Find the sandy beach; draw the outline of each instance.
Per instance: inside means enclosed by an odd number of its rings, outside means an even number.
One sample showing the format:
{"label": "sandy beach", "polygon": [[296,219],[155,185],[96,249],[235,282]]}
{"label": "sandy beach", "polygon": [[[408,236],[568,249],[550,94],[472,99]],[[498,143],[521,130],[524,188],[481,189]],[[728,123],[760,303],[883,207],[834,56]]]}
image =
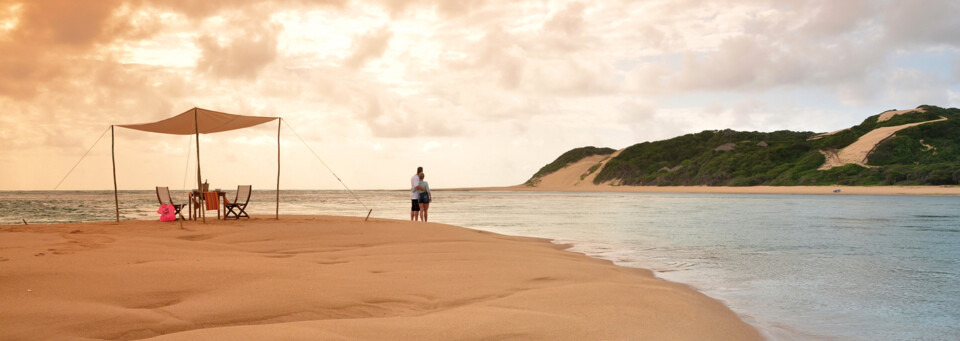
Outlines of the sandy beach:
{"label": "sandy beach", "polygon": [[956,186],[746,186],[742,187],[722,186],[617,186],[585,184],[575,185],[542,186],[532,187],[523,185],[500,187],[466,188],[461,190],[496,191],[542,191],[565,192],[616,192],[639,193],[715,193],[738,194],[819,194],[842,195],[917,195],[940,196],[955,196],[960,195],[960,187]]}
{"label": "sandy beach", "polygon": [[15,226],[0,226],[0,338],[4,340],[133,339],[170,340],[218,339],[223,340],[304,339],[455,340],[507,339],[538,340],[699,340],[708,339],[741,340],[761,339],[758,333],[723,304],[683,285],[656,279],[649,271],[617,266],[573,252],[542,239],[506,236],[440,224],[374,219],[365,223],[360,218],[285,216],[278,220],[268,219],[176,223],[141,221]]}

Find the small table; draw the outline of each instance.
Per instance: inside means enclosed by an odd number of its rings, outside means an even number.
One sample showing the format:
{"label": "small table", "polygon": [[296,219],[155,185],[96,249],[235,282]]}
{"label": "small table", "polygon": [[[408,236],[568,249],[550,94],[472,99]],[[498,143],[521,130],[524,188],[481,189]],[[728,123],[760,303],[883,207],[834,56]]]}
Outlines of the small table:
{"label": "small table", "polygon": [[226,201],[226,192],[222,191],[202,192],[195,190],[188,194],[189,212],[189,219],[194,220],[201,215],[198,213],[194,213],[200,210],[206,210],[205,203],[206,193],[217,193],[217,209],[218,219],[221,219],[221,211],[222,209],[225,216],[225,208],[221,203]]}

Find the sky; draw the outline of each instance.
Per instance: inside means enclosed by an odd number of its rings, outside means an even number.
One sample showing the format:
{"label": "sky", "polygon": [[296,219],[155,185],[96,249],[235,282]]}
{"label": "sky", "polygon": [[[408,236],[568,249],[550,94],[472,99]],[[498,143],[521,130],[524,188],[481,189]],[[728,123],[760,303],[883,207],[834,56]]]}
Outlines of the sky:
{"label": "sky", "polygon": [[144,190],[159,186],[181,189],[196,188],[196,146],[191,137],[156,134],[116,128],[111,139],[110,125],[152,122],[198,107],[237,114],[283,117],[282,123],[199,137],[202,175],[215,188],[231,189],[246,183],[263,190],[276,187],[279,127],[281,189],[344,189],[338,178],[351,189],[404,189],[419,165],[433,188],[517,185],[569,149],[586,146],[622,148],[704,130],[797,131],[827,132],[848,127],[885,110],[913,108],[923,104],[960,108],[960,3],[950,0],[869,1],[865,0],[602,0],[580,1],[520,0],[216,0],[0,0],[0,190],[113,189],[111,143],[115,149],[117,184],[120,190]]}

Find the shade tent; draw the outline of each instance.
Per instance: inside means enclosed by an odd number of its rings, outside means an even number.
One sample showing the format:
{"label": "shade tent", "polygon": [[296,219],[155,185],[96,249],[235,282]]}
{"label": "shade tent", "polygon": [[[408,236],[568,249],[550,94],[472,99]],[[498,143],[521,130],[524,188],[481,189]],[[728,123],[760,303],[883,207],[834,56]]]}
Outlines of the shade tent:
{"label": "shade tent", "polygon": [[[199,108],[193,108],[178,115],[152,123],[116,125],[118,127],[163,134],[184,135],[196,135],[197,169],[197,189],[201,188],[202,178],[200,164],[200,154],[199,135],[233,130],[251,127],[278,119],[277,142],[278,149],[277,166],[277,204],[276,217],[279,218],[279,188],[280,166],[280,117],[248,116],[231,114]],[[112,144],[111,151],[113,162],[113,173],[115,192],[116,216],[119,223],[119,204],[117,192],[116,169],[115,155],[113,147],[115,143],[113,130],[115,126],[111,126],[111,136]]]}
{"label": "shade tent", "polygon": [[156,133],[180,135],[206,134],[240,129],[254,126],[279,119],[279,117],[245,116],[225,113],[199,108],[194,108],[175,116],[153,123],[118,125],[120,127]]}

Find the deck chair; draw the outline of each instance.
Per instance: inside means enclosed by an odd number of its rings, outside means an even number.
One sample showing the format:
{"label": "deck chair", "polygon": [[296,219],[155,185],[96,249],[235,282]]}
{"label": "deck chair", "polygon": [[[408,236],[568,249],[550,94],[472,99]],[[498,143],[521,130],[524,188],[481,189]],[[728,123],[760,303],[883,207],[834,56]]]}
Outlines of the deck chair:
{"label": "deck chair", "polygon": [[177,204],[173,203],[168,187],[161,187],[157,186],[156,191],[158,199],[161,205],[172,205],[175,209],[175,214],[182,220],[186,220],[181,213],[181,209],[186,205],[182,204]]}
{"label": "deck chair", "polygon": [[224,207],[225,210],[224,219],[231,217],[231,215],[237,219],[241,217],[251,218],[245,211],[247,205],[251,196],[252,186],[248,185],[242,185],[238,187],[235,200],[231,202],[225,202]]}

